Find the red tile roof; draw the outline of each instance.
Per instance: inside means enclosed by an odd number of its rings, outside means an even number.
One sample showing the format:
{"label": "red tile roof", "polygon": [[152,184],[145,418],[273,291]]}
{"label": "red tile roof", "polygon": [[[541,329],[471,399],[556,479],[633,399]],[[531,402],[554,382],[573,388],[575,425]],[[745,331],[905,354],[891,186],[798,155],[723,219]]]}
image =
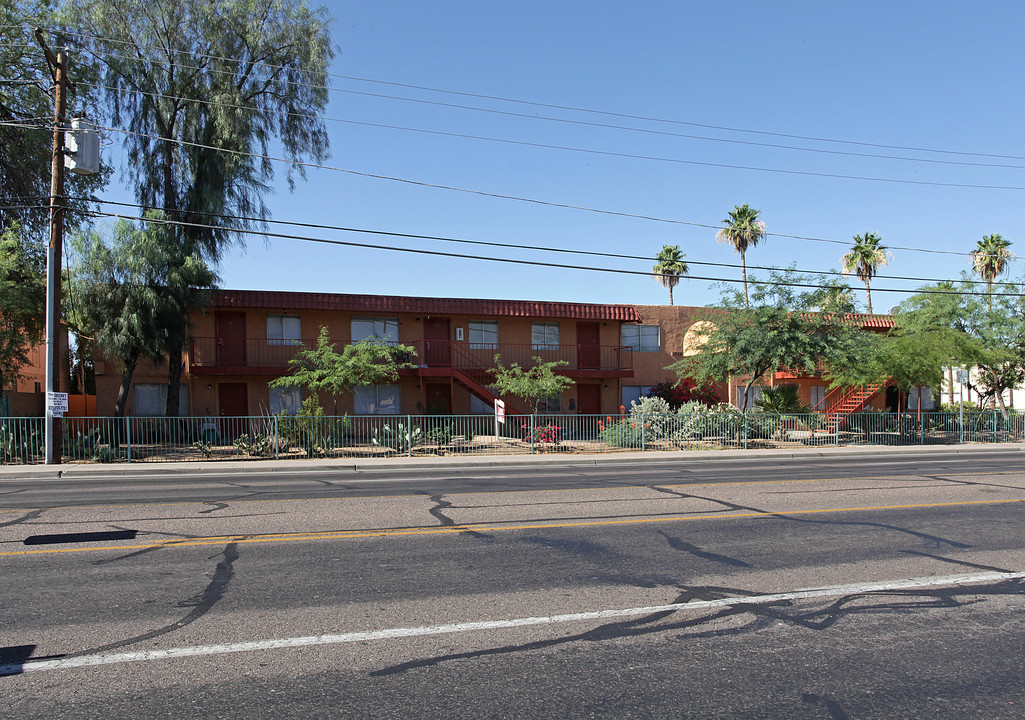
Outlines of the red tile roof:
{"label": "red tile roof", "polygon": [[401,313],[480,316],[509,316],[590,320],[616,320],[626,322],[641,322],[633,305],[620,305],[504,300],[412,297],[242,290],[218,290],[213,293],[209,303],[211,308],[252,308],[290,310],[320,310],[377,313]]}

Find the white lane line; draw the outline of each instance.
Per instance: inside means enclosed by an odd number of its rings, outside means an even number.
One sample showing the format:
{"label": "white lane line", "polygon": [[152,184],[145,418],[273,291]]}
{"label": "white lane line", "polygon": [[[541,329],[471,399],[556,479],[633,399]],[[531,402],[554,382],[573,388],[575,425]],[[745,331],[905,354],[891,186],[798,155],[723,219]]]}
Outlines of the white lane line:
{"label": "white lane line", "polygon": [[858,594],[966,586],[1025,578],[1025,572],[987,572],[968,575],[939,576],[837,586],[746,597],[742,596],[703,601],[545,616],[378,630],[177,648],[46,660],[0,665],[0,676],[29,672],[167,659],[310,646],[340,644],[432,635],[642,616],[660,612],[704,610],[732,606],[761,605],[790,600],[838,597]]}

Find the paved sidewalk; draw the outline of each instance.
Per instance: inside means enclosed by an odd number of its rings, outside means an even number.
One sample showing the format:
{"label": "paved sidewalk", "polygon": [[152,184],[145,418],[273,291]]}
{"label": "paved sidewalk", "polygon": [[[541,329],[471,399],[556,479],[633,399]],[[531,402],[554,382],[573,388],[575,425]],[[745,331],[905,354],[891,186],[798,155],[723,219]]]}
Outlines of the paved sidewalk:
{"label": "paved sidewalk", "polygon": [[589,454],[546,454],[505,456],[353,458],[296,460],[257,460],[113,463],[108,464],[18,465],[0,466],[0,480],[115,477],[137,477],[200,474],[298,473],[309,470],[354,473],[365,471],[425,471],[507,467],[606,465],[653,463],[672,463],[748,461],[759,458],[775,460],[882,456],[951,455],[986,453],[991,454],[1025,453],[1025,443],[979,444],[962,445],[860,446],[792,450],[776,449],[706,451],[660,451]]}

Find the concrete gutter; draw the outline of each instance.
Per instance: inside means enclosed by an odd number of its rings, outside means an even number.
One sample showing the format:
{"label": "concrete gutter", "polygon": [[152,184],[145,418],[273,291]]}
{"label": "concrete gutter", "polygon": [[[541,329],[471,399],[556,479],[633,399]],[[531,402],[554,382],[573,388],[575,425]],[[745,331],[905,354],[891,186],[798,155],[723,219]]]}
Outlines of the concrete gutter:
{"label": "concrete gutter", "polygon": [[338,459],[262,460],[114,463],[108,464],[18,465],[0,466],[0,481],[34,479],[38,480],[111,477],[116,478],[182,475],[296,473],[307,471],[347,473],[401,471],[441,471],[504,468],[563,467],[640,464],[671,464],[715,462],[744,462],[761,458],[774,461],[882,457],[912,458],[918,456],[983,454],[992,455],[1011,455],[1025,452],[1025,443],[922,446],[863,446],[791,450],[786,449],[620,452],[597,454],[568,454],[550,453],[510,456],[351,458]]}

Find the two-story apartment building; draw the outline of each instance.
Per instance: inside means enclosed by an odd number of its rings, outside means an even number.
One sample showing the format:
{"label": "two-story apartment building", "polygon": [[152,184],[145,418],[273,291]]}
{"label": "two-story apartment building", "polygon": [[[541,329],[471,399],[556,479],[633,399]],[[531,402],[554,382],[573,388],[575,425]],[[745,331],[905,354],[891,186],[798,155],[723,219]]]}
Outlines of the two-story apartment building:
{"label": "two-story apartment building", "polygon": [[[552,412],[594,413],[615,412],[620,403],[622,381],[633,376],[633,350],[622,343],[625,328],[639,322],[634,306],[506,300],[460,299],[284,292],[222,290],[215,292],[206,308],[192,315],[192,337],[182,364],[182,414],[220,416],[262,415],[295,410],[302,401],[301,391],[269,387],[269,382],[290,372],[288,363],[299,347],[312,347],[323,325],[337,347],[371,337],[415,347],[414,368],[402,370],[396,384],[359,387],[339,398],[320,398],[326,412],[357,414],[491,413],[495,397],[487,387],[496,354],[504,365],[516,362],[523,366],[533,365],[535,357],[563,362],[557,371],[573,380],[575,384],[547,407]],[[134,415],[160,415],[166,395],[166,367],[139,364],[127,412]],[[97,390],[101,411],[112,404],[120,378],[116,363],[108,361],[97,367]]]}

